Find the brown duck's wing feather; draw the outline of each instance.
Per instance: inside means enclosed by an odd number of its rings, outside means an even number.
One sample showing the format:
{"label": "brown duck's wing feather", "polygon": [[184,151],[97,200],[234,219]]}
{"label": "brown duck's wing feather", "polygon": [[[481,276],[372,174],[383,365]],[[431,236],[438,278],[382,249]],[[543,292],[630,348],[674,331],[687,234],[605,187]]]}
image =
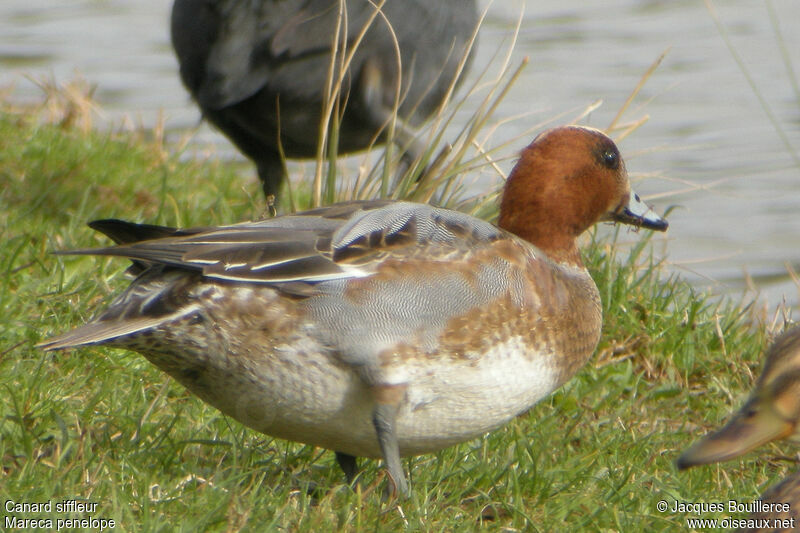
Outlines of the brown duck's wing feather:
{"label": "brown duck's wing feather", "polygon": [[106,341],[149,329],[163,322],[163,317],[141,317],[131,320],[114,322],[106,320],[100,321],[94,321],[55,337],[48,338],[45,342],[37,343],[37,347],[47,351],[102,343]]}
{"label": "brown duck's wing feather", "polygon": [[493,241],[505,233],[490,224],[467,215],[426,205],[401,202],[373,201],[346,203],[276,218],[224,227],[181,230],[156,226],[104,221],[97,228],[123,244],[105,248],[69,251],[61,253],[104,255],[126,257],[141,265],[161,264],[201,273],[210,278],[260,283],[313,282],[370,275],[385,259],[421,257],[431,260],[444,259],[456,253],[467,254],[477,243]]}
{"label": "brown duck's wing feather", "polygon": [[[117,244],[125,244],[174,236],[187,235],[207,230],[213,228],[194,228],[190,230],[185,230],[164,226],[136,223],[114,219],[103,219],[90,222],[87,226],[102,233],[110,238]],[[132,260],[132,264],[126,272],[132,276],[137,276],[152,264],[145,261]],[[95,250],[77,250],[64,252],[54,252],[58,254],[94,254]]]}
{"label": "brown duck's wing feather", "polygon": [[[270,285],[284,293],[299,297],[318,296],[322,306],[340,299],[336,295],[344,278],[371,276],[385,261],[396,260],[386,268],[393,269],[410,259],[411,276],[421,273],[413,260],[447,262],[446,270],[450,270],[450,261],[465,261],[477,250],[485,250],[497,239],[507,234],[487,223],[460,213],[412,203],[360,202],[323,208],[285,217],[207,230],[180,230],[115,222],[101,224],[115,239],[133,241],[119,246],[73,252],[126,257],[147,266],[109,308],[85,326],[40,344],[48,350],[105,342],[197,312],[197,305],[192,296],[209,278]],[[409,281],[404,298],[414,300],[416,281]],[[430,280],[427,286],[438,286],[446,282]],[[390,295],[384,306],[395,307]]]}
{"label": "brown duck's wing feather", "polygon": [[198,272],[189,272],[161,265],[154,265],[143,272],[117,297],[109,307],[86,324],[76,329],[46,340],[37,345],[46,350],[53,350],[84,345],[97,344],[149,329],[167,321],[174,320],[198,311],[192,292],[197,286],[203,275]]}

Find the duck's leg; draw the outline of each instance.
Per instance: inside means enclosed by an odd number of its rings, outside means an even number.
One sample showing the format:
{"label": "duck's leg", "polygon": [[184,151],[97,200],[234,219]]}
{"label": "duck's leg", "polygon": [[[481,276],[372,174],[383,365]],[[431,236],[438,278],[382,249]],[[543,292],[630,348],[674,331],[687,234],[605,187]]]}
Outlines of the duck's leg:
{"label": "duck's leg", "polygon": [[352,485],[353,482],[358,472],[357,459],[355,456],[336,451],[335,454],[336,460],[346,477],[347,483]]}
{"label": "duck's leg", "polygon": [[400,460],[399,447],[396,428],[396,420],[400,402],[405,393],[405,385],[374,386],[376,403],[373,413],[373,422],[384,461],[389,474],[397,491],[404,496],[409,496],[409,489]]}
{"label": "duck's leg", "polygon": [[284,183],[287,179],[284,163],[277,152],[263,150],[259,158],[255,160],[259,177],[262,183],[262,187],[266,198],[274,195],[274,201],[276,201]]}

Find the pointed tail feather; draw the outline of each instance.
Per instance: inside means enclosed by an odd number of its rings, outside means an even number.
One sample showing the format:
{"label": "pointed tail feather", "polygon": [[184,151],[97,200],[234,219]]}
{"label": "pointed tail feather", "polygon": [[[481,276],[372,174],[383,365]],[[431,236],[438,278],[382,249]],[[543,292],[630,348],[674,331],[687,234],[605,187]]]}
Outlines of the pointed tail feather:
{"label": "pointed tail feather", "polygon": [[104,234],[113,240],[117,244],[123,244],[158,238],[167,237],[175,234],[177,230],[174,228],[145,224],[140,224],[114,219],[102,219],[93,221],[88,223],[89,227]]}
{"label": "pointed tail feather", "polygon": [[116,322],[106,321],[91,322],[66,333],[51,338],[37,344],[36,347],[46,351],[57,350],[88,345],[106,344],[115,339],[153,327],[164,321],[164,317],[156,317],[152,318],[145,317]]}
{"label": "pointed tail feather", "polygon": [[[101,219],[88,223],[89,227],[104,234],[113,240],[116,245],[132,244],[138,242],[176,236],[190,235],[202,231],[204,228],[196,228],[192,230],[183,230],[170,227],[136,223],[115,219]],[[125,253],[117,251],[116,247],[65,250],[52,252],[56,255],[107,255],[127,257]],[[146,269],[151,264],[144,260],[129,258],[133,262],[127,272],[129,275],[136,276]]]}

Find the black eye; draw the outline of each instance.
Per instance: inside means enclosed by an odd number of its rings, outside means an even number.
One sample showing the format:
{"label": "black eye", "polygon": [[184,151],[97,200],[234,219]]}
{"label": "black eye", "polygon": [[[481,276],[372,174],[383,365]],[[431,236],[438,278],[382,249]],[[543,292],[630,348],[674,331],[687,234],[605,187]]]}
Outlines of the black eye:
{"label": "black eye", "polygon": [[601,161],[604,166],[610,169],[615,170],[619,167],[619,161],[620,157],[618,152],[616,150],[612,150],[604,150],[601,154]]}
{"label": "black eye", "polygon": [[592,153],[595,159],[596,164],[611,170],[616,171],[620,169],[623,165],[622,159],[618,149],[611,139],[604,136],[602,136],[592,148]]}

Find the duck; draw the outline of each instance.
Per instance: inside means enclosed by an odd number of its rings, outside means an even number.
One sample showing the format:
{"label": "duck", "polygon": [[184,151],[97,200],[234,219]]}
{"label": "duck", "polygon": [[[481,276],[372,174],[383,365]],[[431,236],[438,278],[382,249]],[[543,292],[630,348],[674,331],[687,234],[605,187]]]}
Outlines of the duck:
{"label": "duck", "polygon": [[[677,469],[682,470],[697,466],[732,460],[770,442],[786,439],[796,442],[800,441],[800,326],[794,326],[779,335],[765,353],[763,369],[748,399],[721,429],[709,434],[683,452],[676,461]],[[776,520],[794,520],[796,528],[800,504],[800,472],[796,472],[768,490],[759,499],[763,502],[781,504],[790,503],[790,512],[772,510],[755,512],[746,519],[753,527],[749,531],[779,531],[784,529],[780,527],[760,527],[769,523],[774,525]]]}
{"label": "duck", "polygon": [[759,498],[760,504],[752,503],[759,508],[753,512],[741,522],[741,526],[739,530],[747,533],[766,532],[774,533],[795,531],[798,526],[800,502],[800,470],[790,475],[782,481],[766,490]]}
{"label": "duck", "polygon": [[[181,79],[205,117],[255,163],[266,196],[277,195],[286,176],[283,158],[300,159],[316,157],[335,39],[340,35],[339,53],[355,50],[343,80],[339,104],[341,112],[337,133],[339,154],[350,154],[384,141],[397,100],[399,104],[393,138],[405,152],[405,161],[412,161],[425,151],[414,139],[416,127],[433,114],[460,81],[470,66],[478,15],[476,0],[407,0],[403,2],[354,0],[310,0],[263,0],[249,3],[236,0],[175,0],[171,14],[171,41],[178,60]],[[340,23],[340,7],[344,16]]]}
{"label": "duck", "polygon": [[602,311],[599,291],[582,261],[576,238],[597,222],[608,221],[664,232],[669,224],[631,190],[625,164],[614,141],[598,129],[570,124],[542,132],[523,151],[503,186],[497,225],[456,211],[425,204],[388,200],[351,201],[262,220],[220,227],[179,229],[107,219],[89,224],[116,242],[110,247],[59,252],[128,258],[135,280],[107,308],[83,326],[39,344],[45,351],[100,344],[138,352],[199,398],[248,427],[269,436],[331,449],[350,483],[358,475],[357,457],[381,458],[389,475],[388,492],[408,497],[410,490],[400,458],[430,453],[486,434],[526,411],[576,374],[593,354],[601,335]]}

